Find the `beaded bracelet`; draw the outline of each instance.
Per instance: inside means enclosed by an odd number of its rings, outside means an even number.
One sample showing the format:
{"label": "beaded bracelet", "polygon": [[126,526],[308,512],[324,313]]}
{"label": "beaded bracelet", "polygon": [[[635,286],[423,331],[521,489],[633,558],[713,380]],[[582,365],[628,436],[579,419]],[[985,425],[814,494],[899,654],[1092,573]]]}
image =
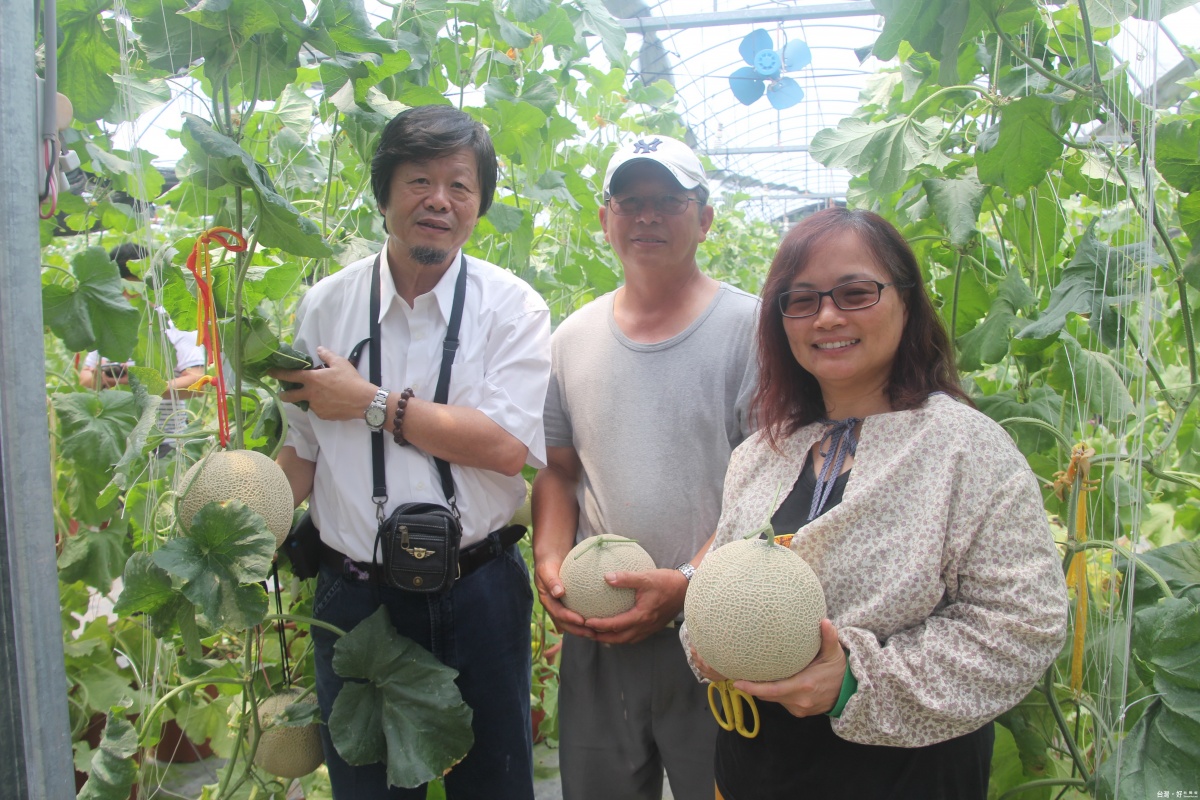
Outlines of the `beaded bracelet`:
{"label": "beaded bracelet", "polygon": [[393,435],[395,443],[401,446],[408,446],[410,443],[404,438],[402,430],[404,416],[408,400],[414,397],[414,391],[410,388],[406,388],[401,392],[395,414],[393,429]]}

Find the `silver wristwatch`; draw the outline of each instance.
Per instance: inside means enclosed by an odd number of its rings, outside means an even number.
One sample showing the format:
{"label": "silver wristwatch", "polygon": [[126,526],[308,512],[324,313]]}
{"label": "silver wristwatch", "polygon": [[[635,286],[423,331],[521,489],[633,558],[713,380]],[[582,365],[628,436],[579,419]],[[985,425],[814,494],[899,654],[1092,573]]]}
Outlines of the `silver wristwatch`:
{"label": "silver wristwatch", "polygon": [[377,392],[373,400],[364,413],[364,419],[369,430],[374,433],[382,430],[387,418],[387,400],[390,393],[387,389],[380,388]]}
{"label": "silver wristwatch", "polygon": [[682,573],[685,578],[690,582],[696,572],[696,568],[689,562],[685,562],[676,567],[676,570]]}

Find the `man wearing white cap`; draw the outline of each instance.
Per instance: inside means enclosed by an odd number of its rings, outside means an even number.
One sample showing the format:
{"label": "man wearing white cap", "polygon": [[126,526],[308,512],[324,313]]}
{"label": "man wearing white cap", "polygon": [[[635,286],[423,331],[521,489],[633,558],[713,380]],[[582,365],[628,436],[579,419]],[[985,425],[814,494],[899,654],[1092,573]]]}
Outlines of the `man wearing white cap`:
{"label": "man wearing white cap", "polygon": [[[723,480],[730,453],[751,432],[748,407],[755,377],[753,342],[757,298],[702,274],[694,258],[714,219],[703,167],[688,145],[665,136],[649,135],[623,144],[609,161],[603,184],[605,205],[598,211],[604,234],[624,267],[625,285],[578,310],[559,326],[552,339],[552,372],[544,418],[549,466],[536,477],[533,496],[535,577],[542,603],[565,635],[560,672],[560,762],[564,800],[659,800],[664,769],[676,800],[712,798],[715,727],[704,690],[689,669],[675,629],[691,574],[707,549],[719,516]],[[615,617],[585,620],[562,605],[561,563],[575,542],[603,532],[635,539],[653,556],[658,570],[607,575],[609,585],[637,590],[635,608]]]}

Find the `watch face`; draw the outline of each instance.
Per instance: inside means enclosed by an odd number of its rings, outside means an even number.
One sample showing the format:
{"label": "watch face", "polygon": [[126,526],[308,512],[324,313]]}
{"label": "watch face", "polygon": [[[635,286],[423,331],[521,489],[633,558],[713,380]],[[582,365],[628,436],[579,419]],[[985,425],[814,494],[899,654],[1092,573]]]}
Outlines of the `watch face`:
{"label": "watch face", "polygon": [[386,421],[386,409],[373,405],[367,409],[364,416],[368,427],[374,430],[380,430]]}

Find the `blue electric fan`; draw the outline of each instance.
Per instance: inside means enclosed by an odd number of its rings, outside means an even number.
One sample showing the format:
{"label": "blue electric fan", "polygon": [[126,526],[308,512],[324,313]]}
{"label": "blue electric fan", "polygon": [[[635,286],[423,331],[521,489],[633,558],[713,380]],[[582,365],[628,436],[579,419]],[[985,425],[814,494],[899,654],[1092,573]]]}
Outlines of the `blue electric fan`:
{"label": "blue electric fan", "polygon": [[796,105],[804,99],[804,92],[798,83],[790,77],[781,77],[781,73],[799,70],[812,63],[811,52],[807,44],[801,40],[788,41],[780,51],[775,51],[771,35],[765,29],[756,29],[744,38],[738,49],[744,61],[751,66],[739,68],[729,78],[731,90],[740,103],[749,106],[765,94],[772,106],[780,110]]}

